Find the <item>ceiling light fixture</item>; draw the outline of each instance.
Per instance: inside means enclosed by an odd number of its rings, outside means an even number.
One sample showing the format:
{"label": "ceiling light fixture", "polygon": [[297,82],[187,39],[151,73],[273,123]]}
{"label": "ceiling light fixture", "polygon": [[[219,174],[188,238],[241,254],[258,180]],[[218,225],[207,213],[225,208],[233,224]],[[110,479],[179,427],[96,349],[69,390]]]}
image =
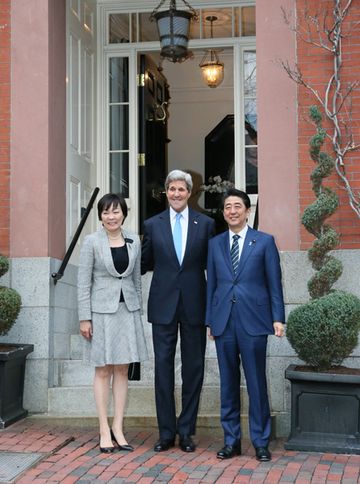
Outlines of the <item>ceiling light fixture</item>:
{"label": "ceiling light fixture", "polygon": [[197,13],[186,0],[182,0],[185,5],[189,8],[189,11],[179,10],[176,9],[176,0],[170,0],[169,10],[159,11],[159,10],[166,0],[162,0],[149,16],[151,21],[155,20],[157,24],[161,48],[160,56],[169,60],[174,63],[183,61],[190,57],[191,53],[187,48],[188,44],[190,23],[191,19],[197,20]]}
{"label": "ceiling light fixture", "polygon": [[[200,69],[201,68],[203,80],[207,86],[211,88],[215,88],[219,86],[222,82],[224,78],[224,64],[219,61],[218,53],[222,51],[222,49],[207,49],[203,58],[199,65]],[[213,24],[218,18],[215,16],[207,16],[206,19],[210,24],[211,32],[209,37],[213,38]]]}

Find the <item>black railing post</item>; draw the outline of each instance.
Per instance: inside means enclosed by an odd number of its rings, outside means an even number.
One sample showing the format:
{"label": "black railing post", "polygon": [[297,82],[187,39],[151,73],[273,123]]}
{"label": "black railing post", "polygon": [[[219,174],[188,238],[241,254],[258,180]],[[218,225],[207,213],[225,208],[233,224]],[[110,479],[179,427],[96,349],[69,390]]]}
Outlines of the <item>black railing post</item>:
{"label": "black railing post", "polygon": [[96,187],[93,192],[88,204],[82,216],[79,224],[71,242],[65,254],[64,258],[58,271],[52,274],[52,278],[54,279],[54,284],[63,277],[66,267],[78,240],[92,208],[99,191],[99,187]]}

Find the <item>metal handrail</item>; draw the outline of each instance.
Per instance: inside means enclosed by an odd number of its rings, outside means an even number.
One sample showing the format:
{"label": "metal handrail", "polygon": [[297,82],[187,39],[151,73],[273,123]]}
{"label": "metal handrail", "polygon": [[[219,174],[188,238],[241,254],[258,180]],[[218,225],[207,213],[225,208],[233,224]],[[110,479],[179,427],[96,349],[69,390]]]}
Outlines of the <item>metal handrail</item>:
{"label": "metal handrail", "polygon": [[95,200],[99,192],[100,188],[96,187],[93,192],[88,204],[82,216],[79,224],[71,242],[65,254],[64,258],[58,271],[51,275],[54,280],[54,284],[63,277],[66,267],[79,238],[83,228],[86,222],[92,208]]}

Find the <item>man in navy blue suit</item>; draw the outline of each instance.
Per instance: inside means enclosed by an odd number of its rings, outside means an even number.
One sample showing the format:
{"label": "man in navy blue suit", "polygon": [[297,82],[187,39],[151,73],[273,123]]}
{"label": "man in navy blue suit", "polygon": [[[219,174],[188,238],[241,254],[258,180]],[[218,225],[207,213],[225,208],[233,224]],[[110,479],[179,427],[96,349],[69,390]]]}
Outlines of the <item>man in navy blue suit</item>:
{"label": "man in navy blue suit", "polygon": [[[142,251],[142,273],[153,269],[153,273],[148,302],[148,320],[152,325],[152,330],[155,364],[155,391],[159,438],[153,449],[158,452],[167,450],[175,444],[175,438],[178,433],[180,448],[185,452],[193,452],[196,448],[191,436],[195,434],[196,422],[200,395],[203,381],[206,340],[206,330],[204,325],[206,304],[206,282],[205,275],[208,241],[215,234],[215,224],[212,219],[189,208],[188,203],[192,189],[192,175],[179,170],[174,170],[168,174],[165,184],[166,194],[170,207],[163,212],[145,221]],[[181,341],[182,410],[177,419],[176,415],[174,392],[174,360],[179,330]]]}
{"label": "man in navy blue suit", "polygon": [[218,459],[226,459],[241,454],[240,399],[240,361],[244,370],[249,398],[249,420],[250,436],[258,461],[267,461],[272,458],[268,447],[271,429],[271,420],[266,381],[266,349],[268,335],[274,334],[279,337],[283,336],[285,319],[279,255],[273,236],[250,228],[247,223],[250,212],[250,199],[245,192],[232,188],[223,197],[223,214],[229,230],[213,238],[209,243],[207,271],[207,302],[206,323],[209,328],[210,337],[215,339],[220,376],[221,390],[221,421],[224,432],[224,446],[217,454]]}

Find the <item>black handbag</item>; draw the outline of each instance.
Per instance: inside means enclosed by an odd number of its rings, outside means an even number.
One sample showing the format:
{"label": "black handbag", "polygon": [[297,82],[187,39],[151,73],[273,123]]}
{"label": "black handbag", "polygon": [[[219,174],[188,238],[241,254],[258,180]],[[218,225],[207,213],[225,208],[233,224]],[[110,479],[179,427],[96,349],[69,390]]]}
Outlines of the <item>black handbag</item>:
{"label": "black handbag", "polygon": [[128,373],[128,380],[133,381],[139,381],[141,378],[141,369],[140,362],[134,362],[129,364]]}

